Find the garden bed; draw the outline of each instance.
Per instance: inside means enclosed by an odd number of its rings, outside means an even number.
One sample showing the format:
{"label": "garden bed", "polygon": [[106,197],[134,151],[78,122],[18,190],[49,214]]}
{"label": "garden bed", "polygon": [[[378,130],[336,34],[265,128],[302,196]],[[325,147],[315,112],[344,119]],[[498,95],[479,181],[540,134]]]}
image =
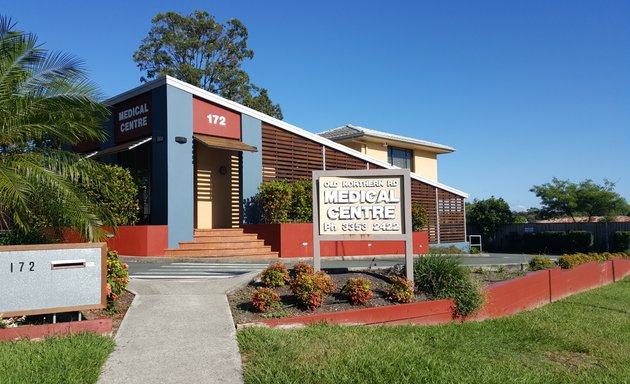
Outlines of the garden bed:
{"label": "garden bed", "polygon": [[115,336],[125,315],[133,300],[136,295],[126,290],[117,301],[114,309],[106,309],[82,311],[82,320],[78,321],[79,312],[68,312],[56,314],[55,324],[53,321],[53,314],[26,316],[16,322],[16,326],[5,328],[0,328],[0,340],[29,339],[40,339],[54,335],[61,335],[69,333],[91,332]]}
{"label": "garden bed", "polygon": [[[312,311],[300,308],[288,284],[274,289],[283,302],[281,306],[266,313],[259,313],[252,304],[252,294],[260,287],[264,286],[261,280],[257,278],[241,289],[231,292],[228,297],[235,325],[260,322],[276,318],[288,318],[331,313],[339,313],[352,310],[389,306],[404,305],[391,302],[385,297],[392,277],[400,274],[400,268],[395,268],[372,270],[350,271],[343,269],[326,271],[332,279],[336,288],[334,293],[325,295],[322,306]],[[365,278],[370,282],[372,290],[374,296],[364,305],[352,305],[340,292],[341,288],[345,285],[348,279]],[[477,269],[471,272],[472,276],[486,285],[496,282],[510,279],[524,275],[524,272],[500,268],[492,270],[485,270]],[[430,300],[426,295],[416,292],[413,302],[422,302]]]}

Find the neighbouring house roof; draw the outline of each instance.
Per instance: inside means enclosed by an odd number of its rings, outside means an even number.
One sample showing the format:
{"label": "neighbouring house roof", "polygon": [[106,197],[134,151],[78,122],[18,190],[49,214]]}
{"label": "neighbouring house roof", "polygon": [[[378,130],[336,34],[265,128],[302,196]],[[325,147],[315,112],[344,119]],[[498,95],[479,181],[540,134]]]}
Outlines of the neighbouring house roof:
{"label": "neighbouring house roof", "polygon": [[[563,217],[561,218],[556,218],[541,220],[536,220],[535,223],[573,223],[574,221],[571,217]],[[611,222],[630,222],[630,216],[611,216]],[[591,222],[598,222],[603,221],[607,218],[604,216],[591,216]],[[575,218],[575,222],[580,223],[584,223],[588,222],[588,217],[575,217]]]}
{"label": "neighbouring house roof", "polygon": [[368,139],[375,139],[380,142],[386,142],[400,144],[409,147],[415,147],[437,153],[450,153],[456,150],[452,147],[428,141],[416,139],[370,129],[358,126],[348,124],[330,130],[318,133],[319,135],[326,138],[337,142],[347,140],[363,138]]}
{"label": "neighbouring house roof", "polygon": [[[105,104],[113,105],[146,92],[164,85],[168,85],[232,110],[252,117],[287,131],[311,140],[320,144],[382,167],[386,169],[398,169],[396,167],[367,155],[354,150],[344,145],[331,140],[260,112],[197,87],[169,76],[166,76],[142,85],[107,100]],[[411,178],[415,179],[424,183],[444,190],[465,198],[470,197],[467,193],[416,174],[411,172]],[[455,149],[451,148],[451,152]]]}

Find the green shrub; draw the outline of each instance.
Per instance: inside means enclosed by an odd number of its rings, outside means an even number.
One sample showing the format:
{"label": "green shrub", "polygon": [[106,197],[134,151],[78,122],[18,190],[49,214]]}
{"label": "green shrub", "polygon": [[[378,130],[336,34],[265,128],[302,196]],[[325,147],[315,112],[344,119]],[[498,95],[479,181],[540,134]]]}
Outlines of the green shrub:
{"label": "green shrub", "polygon": [[280,297],[276,294],[272,288],[259,287],[252,295],[252,305],[260,312],[264,313],[268,311],[272,308],[278,307],[280,302]]}
{"label": "green shrub", "polygon": [[613,236],[614,251],[619,252],[623,252],[630,253],[630,231],[616,231]]}
{"label": "green shrub", "polygon": [[274,180],[263,183],[258,187],[259,192],[254,199],[257,206],[260,212],[260,219],[261,223],[271,224],[292,223],[308,223],[312,222],[312,183],[310,179],[305,179],[292,182],[285,180]]}
{"label": "green shrub", "polygon": [[425,293],[433,298],[442,299],[453,298],[455,301],[457,314],[465,316],[471,314],[482,305],[483,299],[479,285],[472,281],[471,277],[467,269],[463,267],[457,258],[450,256],[429,255],[419,258],[414,264],[414,272],[415,286],[417,290]]}
{"label": "green shrub", "polygon": [[264,270],[261,274],[262,280],[265,285],[272,288],[280,286],[284,286],[287,281],[289,281],[289,273],[284,263],[280,262],[277,262],[272,264]]}
{"label": "green shrub", "polygon": [[99,209],[105,212],[112,217],[116,225],[125,226],[138,223],[140,210],[138,199],[138,188],[133,179],[129,170],[121,166],[104,164],[102,173],[96,174],[94,182],[83,184],[81,187],[85,192],[90,201],[94,202]]}
{"label": "green shrub", "polygon": [[314,269],[313,266],[305,262],[299,262],[293,265],[294,276],[297,276],[301,274],[306,273],[310,274],[314,273]]}
{"label": "green shrub", "polygon": [[107,296],[108,308],[110,309],[114,307],[116,302],[126,289],[128,285],[129,274],[128,273],[128,265],[120,262],[116,251],[109,251],[107,254]]}
{"label": "green shrub", "polygon": [[256,202],[260,208],[261,216],[261,222],[267,224],[277,224],[289,222],[289,213],[292,205],[291,198],[291,188],[289,183],[285,180],[273,180],[262,184],[258,188],[259,192],[256,196]]}
{"label": "green shrub", "polygon": [[420,203],[416,202],[412,204],[411,210],[412,218],[412,230],[415,232],[420,231],[427,227],[429,222],[429,218],[427,210]]}
{"label": "green shrub", "polygon": [[312,222],[312,181],[309,179],[301,179],[290,184],[291,189],[292,201],[291,210],[289,214],[289,221],[297,223],[308,223]]}
{"label": "green shrub", "polygon": [[411,281],[399,276],[395,276],[391,278],[392,282],[387,292],[387,298],[393,302],[404,303],[408,303],[413,301],[414,295],[414,283]]}
{"label": "green shrub", "polygon": [[327,293],[333,293],[335,288],[332,280],[325,272],[322,271],[310,274],[308,273],[304,273],[297,276],[291,283],[291,289],[300,305],[305,308],[312,310],[319,308],[322,304],[324,295]]}
{"label": "green shrub", "polygon": [[555,267],[555,263],[548,257],[544,256],[534,256],[529,262],[529,270],[534,271],[548,269]]}
{"label": "green shrub", "polygon": [[593,234],[588,231],[567,231],[566,237],[565,252],[571,253],[576,252],[586,252],[592,247],[593,243]]}
{"label": "green shrub", "polygon": [[600,262],[609,260],[615,258],[628,258],[628,255],[624,253],[611,253],[605,252],[603,253],[587,253],[565,254],[558,259],[558,264],[561,268],[565,269],[569,269],[585,263],[592,262]]}
{"label": "green shrub", "polygon": [[373,293],[371,290],[371,285],[368,279],[362,278],[351,278],[347,282],[341,290],[341,294],[345,296],[349,300],[352,305],[364,305],[373,297]]}

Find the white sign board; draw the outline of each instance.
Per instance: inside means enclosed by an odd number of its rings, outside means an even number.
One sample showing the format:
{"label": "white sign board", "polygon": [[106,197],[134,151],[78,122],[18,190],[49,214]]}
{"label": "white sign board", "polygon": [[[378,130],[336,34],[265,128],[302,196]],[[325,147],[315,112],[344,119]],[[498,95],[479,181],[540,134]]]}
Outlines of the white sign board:
{"label": "white sign board", "polygon": [[376,170],[357,170],[313,171],[313,231],[314,269],[319,270],[321,266],[320,255],[320,241],[337,240],[405,240],[406,257],[405,262],[408,280],[413,280],[413,267],[411,213],[410,170],[396,169],[378,169]]}
{"label": "white sign board", "polygon": [[319,230],[321,236],[330,235],[402,234],[405,225],[402,204],[402,176],[394,175],[395,176],[363,177],[329,177],[323,176],[319,178]]}
{"label": "white sign board", "polygon": [[79,244],[57,244],[10,246],[0,247],[0,312],[4,317],[65,312],[101,308],[106,307],[106,243],[81,243]]}

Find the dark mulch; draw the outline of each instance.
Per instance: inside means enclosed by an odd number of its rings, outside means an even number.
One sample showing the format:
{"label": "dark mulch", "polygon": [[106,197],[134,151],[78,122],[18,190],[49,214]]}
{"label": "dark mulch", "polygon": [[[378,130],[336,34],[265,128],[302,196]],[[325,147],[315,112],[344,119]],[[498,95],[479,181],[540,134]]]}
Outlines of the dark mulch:
{"label": "dark mulch", "polygon": [[113,318],[112,331],[112,335],[115,336],[126,313],[132,303],[135,296],[134,294],[128,291],[124,291],[120,298],[118,299],[114,308],[110,310],[106,309],[83,311],[82,313],[84,318],[89,320],[94,319],[111,317]]}
{"label": "dark mulch", "polygon": [[[386,290],[391,282],[390,277],[394,273],[389,270],[356,271],[338,270],[327,270],[334,283],[336,291],[325,296],[322,306],[314,311],[302,309],[298,306],[288,284],[274,289],[282,301],[282,307],[268,313],[258,313],[251,303],[252,293],[259,287],[265,286],[258,280],[253,281],[245,287],[233,292],[228,295],[234,323],[239,324],[258,321],[275,317],[293,317],[321,313],[343,311],[362,308],[376,307],[396,304],[386,299]],[[364,278],[369,280],[374,294],[373,298],[369,300],[367,304],[355,306],[350,304],[348,300],[339,293],[348,280],[353,278]],[[415,301],[427,301],[426,295],[420,293],[415,295]]]}

